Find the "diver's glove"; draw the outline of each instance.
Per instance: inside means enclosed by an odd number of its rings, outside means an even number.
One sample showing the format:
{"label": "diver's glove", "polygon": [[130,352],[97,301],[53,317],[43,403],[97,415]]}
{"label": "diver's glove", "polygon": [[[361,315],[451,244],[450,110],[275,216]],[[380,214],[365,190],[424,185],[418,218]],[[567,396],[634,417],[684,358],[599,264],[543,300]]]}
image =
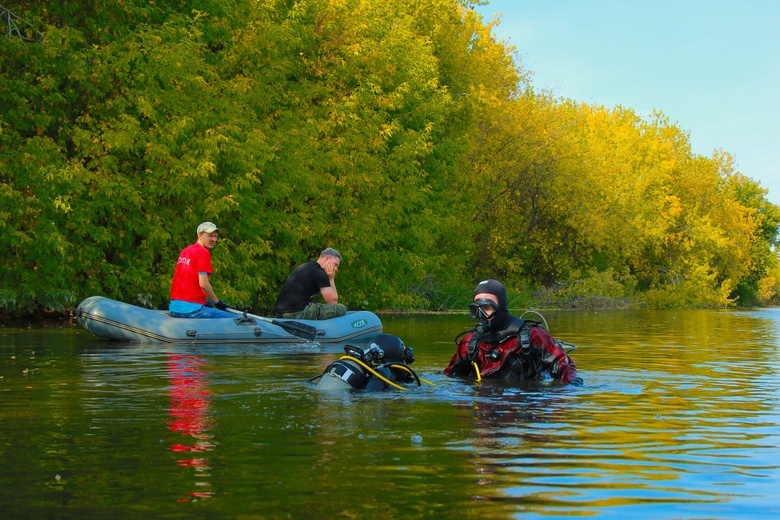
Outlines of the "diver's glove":
{"label": "diver's glove", "polygon": [[224,311],[226,311],[229,307],[227,304],[220,300],[213,305],[218,309]]}

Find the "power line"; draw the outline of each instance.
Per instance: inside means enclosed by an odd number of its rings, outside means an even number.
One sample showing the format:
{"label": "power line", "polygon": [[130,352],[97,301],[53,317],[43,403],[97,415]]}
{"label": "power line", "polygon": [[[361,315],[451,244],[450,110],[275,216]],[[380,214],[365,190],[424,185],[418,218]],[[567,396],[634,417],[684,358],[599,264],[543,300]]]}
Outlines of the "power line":
{"label": "power line", "polygon": [[763,143],[755,145],[748,146],[735,151],[735,153],[745,150],[746,150],[767,145],[768,144],[772,144],[778,142],[780,142],[780,139],[777,139]]}
{"label": "power line", "polygon": [[[780,148],[776,148],[771,150],[770,150],[742,157],[744,159],[761,156],[764,155],[777,152],[780,151]],[[756,146],[752,147],[755,148],[755,147]]]}
{"label": "power line", "polygon": [[702,123],[691,128],[691,130],[732,120],[738,118],[757,113],[765,113],[769,110],[780,107],[780,103],[766,107],[764,107],[749,111],[735,114],[713,121]]}

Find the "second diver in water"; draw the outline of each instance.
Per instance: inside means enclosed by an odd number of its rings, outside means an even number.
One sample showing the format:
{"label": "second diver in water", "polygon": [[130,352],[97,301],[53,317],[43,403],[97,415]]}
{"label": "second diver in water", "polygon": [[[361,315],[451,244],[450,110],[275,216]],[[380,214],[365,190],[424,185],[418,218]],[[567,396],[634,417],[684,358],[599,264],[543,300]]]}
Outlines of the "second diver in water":
{"label": "second diver in water", "polygon": [[311,381],[317,380],[317,390],[339,390],[350,389],[376,391],[392,388],[407,389],[407,385],[420,386],[421,382],[431,385],[433,384],[421,378],[408,366],[415,361],[413,348],[406,347],[399,337],[388,334],[378,334],[372,338],[367,349],[362,349],[349,345],[344,347],[345,355],[329,365],[321,375],[315,377]]}

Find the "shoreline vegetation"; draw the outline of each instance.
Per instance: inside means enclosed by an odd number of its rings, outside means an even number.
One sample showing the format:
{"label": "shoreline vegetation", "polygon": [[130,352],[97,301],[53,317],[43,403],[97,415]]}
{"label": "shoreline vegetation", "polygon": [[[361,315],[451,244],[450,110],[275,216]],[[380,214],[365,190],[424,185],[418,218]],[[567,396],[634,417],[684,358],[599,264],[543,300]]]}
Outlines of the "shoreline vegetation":
{"label": "shoreline vegetation", "polygon": [[[588,298],[576,298],[571,301],[554,303],[548,302],[538,302],[527,305],[521,306],[510,297],[509,310],[521,313],[528,311],[541,312],[553,311],[580,312],[599,312],[648,310],[648,306],[643,303],[634,303],[630,301],[597,296]],[[387,315],[461,315],[468,316],[467,303],[461,308],[419,309],[366,309],[362,307],[348,308],[349,311],[364,310],[369,310],[380,316]],[[65,322],[76,323],[75,309],[69,309],[65,311],[45,311],[35,314],[19,315],[12,317],[10,321],[0,326],[11,325],[15,322],[35,322],[46,323],[50,322],[59,323]],[[244,309],[251,313],[257,313],[264,316],[271,316],[270,310],[262,310]],[[745,310],[752,307],[739,307]],[[670,308],[667,310],[674,310],[678,308]]]}
{"label": "shoreline vegetation", "polygon": [[332,246],[344,255],[338,282],[346,307],[418,312],[465,309],[474,284],[485,278],[498,278],[516,298],[513,307],[578,309],[758,307],[780,304],[779,207],[767,201],[767,190],[740,172],[732,154],[721,149],[706,157],[692,153],[688,131],[670,122],[660,109],[644,118],[630,108],[589,105],[536,88],[518,50],[493,37],[494,21],[483,20],[470,0],[313,0],[301,3],[279,0],[101,1],[30,2],[3,14],[8,33],[0,41],[0,230],[0,317],[69,316],[83,298],[100,295],[149,308],[165,308],[177,252],[195,241],[195,226],[212,220],[224,231],[213,253],[214,286],[227,303],[259,312],[270,309],[289,270]]}

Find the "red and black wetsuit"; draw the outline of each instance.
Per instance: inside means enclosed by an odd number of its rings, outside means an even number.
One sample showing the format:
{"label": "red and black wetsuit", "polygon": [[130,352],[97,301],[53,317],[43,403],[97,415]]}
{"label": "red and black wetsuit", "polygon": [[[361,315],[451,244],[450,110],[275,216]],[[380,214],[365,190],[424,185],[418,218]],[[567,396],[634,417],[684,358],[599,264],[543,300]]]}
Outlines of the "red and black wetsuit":
{"label": "red and black wetsuit", "polygon": [[[572,382],[582,385],[582,380],[578,377],[575,363],[547,331],[537,324],[516,318],[499,309],[497,318],[489,331],[481,334],[475,330],[469,332],[459,341],[457,351],[444,371],[445,376],[460,377],[476,374],[472,361],[476,361],[481,378],[493,378],[534,381],[548,376],[565,384]],[[525,346],[520,343],[522,337],[527,338]]]}

